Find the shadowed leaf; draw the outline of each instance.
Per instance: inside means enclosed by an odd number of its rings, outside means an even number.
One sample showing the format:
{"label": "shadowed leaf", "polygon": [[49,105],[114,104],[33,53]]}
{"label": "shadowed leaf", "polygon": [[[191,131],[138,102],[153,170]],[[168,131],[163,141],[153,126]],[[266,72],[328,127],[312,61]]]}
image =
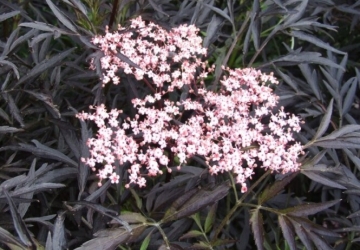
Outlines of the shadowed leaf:
{"label": "shadowed leaf", "polygon": [[51,0],[46,0],[46,2],[49,6],[52,11],[60,22],[66,27],[71,30],[71,31],[76,32],[76,28],[72,23],[69,18],[66,17],[59,8],[55,5],[54,4]]}
{"label": "shadowed leaf", "polygon": [[326,111],[324,116],[314,137],[313,140],[315,140],[322,136],[326,131],[330,123],[332,115],[333,107],[333,99],[331,99],[331,100]]}
{"label": "shadowed leaf", "polygon": [[4,243],[5,244],[12,244],[18,246],[20,249],[24,247],[24,245],[20,242],[11,234],[6,230],[1,227],[0,228],[0,242]]}
{"label": "shadowed leaf", "polygon": [[265,189],[261,194],[259,198],[258,203],[260,205],[264,204],[264,203],[274,197],[280,192],[284,189],[284,187],[294,179],[298,174],[298,172],[293,172],[295,173],[291,173],[283,178],[283,179],[277,181],[272,185],[268,188]]}
{"label": "shadowed leaf", "polygon": [[264,236],[263,219],[262,215],[259,209],[254,209],[256,210],[251,211],[251,215],[250,220],[251,225],[254,236],[255,241],[257,248],[257,249],[262,250],[264,249],[264,244],[263,246],[264,240]]}
{"label": "shadowed leaf", "polygon": [[305,33],[301,31],[293,30],[292,30],[290,34],[292,36],[296,37],[300,39],[314,44],[321,48],[326,49],[324,50],[329,50],[335,53],[342,54],[346,54],[346,53],[336,49],[331,46],[327,43],[323,42],[323,41],[316,37]]}
{"label": "shadowed leaf", "polygon": [[313,245],[312,245],[310,240],[307,234],[302,225],[295,221],[294,221],[290,218],[288,219],[291,221],[296,233],[296,234],[300,239],[302,243],[303,243],[307,250],[311,250],[313,249]]}
{"label": "shadowed leaf", "polygon": [[5,13],[0,15],[0,22],[1,22],[7,19],[17,15],[21,12],[19,11],[13,11],[11,12]]}
{"label": "shadowed leaf", "polygon": [[320,203],[316,203],[302,204],[295,207],[287,208],[279,211],[282,213],[285,214],[289,214],[289,215],[302,217],[312,215],[324,210],[335,205],[336,204],[342,200],[333,200],[335,201],[331,201]]}
{"label": "shadowed leaf", "polygon": [[57,217],[54,226],[54,228],[52,240],[52,249],[55,250],[62,250],[66,248],[67,242],[66,244],[65,233],[64,224],[65,216],[65,212],[60,212]]}
{"label": "shadowed leaf", "polygon": [[[206,190],[202,189],[195,194],[189,201],[188,198],[189,198],[188,194],[179,198],[186,202],[182,205],[179,203],[168,210],[167,210],[163,219],[163,222],[168,222],[168,221],[180,219],[180,218],[189,216],[199,211],[203,208],[209,205],[213,204],[227,195],[229,188],[228,184],[227,183],[220,185],[211,191]],[[185,201],[184,199],[186,195],[187,199]],[[178,199],[175,203],[176,203],[180,200]]]}
{"label": "shadowed leaf", "polygon": [[288,243],[291,250],[296,250],[295,235],[293,228],[290,222],[287,218],[288,217],[280,215],[279,217],[278,215],[278,221],[282,231],[284,237],[287,242]]}
{"label": "shadowed leaf", "polygon": [[15,86],[17,86],[23,83],[32,78],[37,76],[42,73],[46,70],[52,67],[53,67],[59,63],[65,58],[71,54],[75,49],[76,48],[71,48],[52,57],[41,62],[34,67],[24,76],[17,82],[16,82]]}
{"label": "shadowed leaf", "polygon": [[139,237],[139,236],[143,231],[146,227],[145,226],[136,224],[137,225],[131,225],[131,233],[123,228],[118,228],[108,229],[102,230],[94,234],[95,238],[91,240],[84,243],[81,247],[75,249],[78,250],[91,250],[108,249],[112,249],[116,248],[119,244],[124,243],[131,237]]}
{"label": "shadowed leaf", "polygon": [[27,228],[25,224],[17,210],[15,205],[6,189],[2,189],[2,194],[3,192],[6,198],[7,198],[10,210],[13,223],[13,224],[18,235],[20,239],[23,244],[29,247],[34,247],[34,243],[31,238],[30,233]]}
{"label": "shadowed leaf", "polygon": [[0,134],[3,133],[8,133],[21,132],[25,130],[13,127],[5,126],[0,126]]}

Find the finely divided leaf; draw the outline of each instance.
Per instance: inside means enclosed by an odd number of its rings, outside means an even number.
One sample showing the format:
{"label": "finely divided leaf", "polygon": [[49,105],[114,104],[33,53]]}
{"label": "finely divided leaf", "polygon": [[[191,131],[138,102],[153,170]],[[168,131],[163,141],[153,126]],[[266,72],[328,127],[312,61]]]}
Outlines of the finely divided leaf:
{"label": "finely divided leaf", "polygon": [[324,116],[314,137],[312,140],[314,141],[323,135],[326,131],[330,123],[332,115],[333,107],[333,99],[331,99],[331,100],[326,111]]}
{"label": "finely divided leaf", "polygon": [[288,62],[293,64],[306,63],[313,63],[332,67],[340,69],[345,70],[345,69],[331,60],[323,57],[321,57],[321,54],[317,52],[302,52],[294,54],[289,54],[273,60],[267,64],[269,64],[279,62]]}
{"label": "finely divided leaf", "polygon": [[67,50],[56,55],[49,59],[47,59],[41,62],[34,67],[24,76],[17,82],[16,82],[15,86],[17,86],[32,78],[33,77],[35,77],[42,73],[46,70],[52,67],[53,67],[59,63],[65,58],[71,54],[75,49],[76,48],[72,48],[68,50]]}
{"label": "finely divided leaf", "polygon": [[292,30],[290,34],[292,36],[296,37],[300,39],[314,44],[317,46],[326,50],[329,50],[336,53],[341,54],[346,54],[346,53],[336,49],[331,46],[327,43],[323,42],[323,41],[316,37],[303,32],[302,31]]}
{"label": "finely divided leaf", "polygon": [[293,226],[295,230],[296,235],[300,238],[301,241],[304,245],[307,250],[312,250],[313,248],[313,246],[306,232],[306,231],[303,226],[299,223],[291,219],[293,218],[289,217],[289,219],[292,223]]}
{"label": "finely divided leaf", "polygon": [[16,65],[11,62],[0,57],[0,65],[7,65],[11,67],[15,74],[17,79],[21,78],[20,77],[20,75],[17,67],[16,66]]}
{"label": "finely divided leaf", "polygon": [[0,242],[1,242],[7,245],[8,244],[10,244],[15,245],[19,247],[19,249],[22,249],[24,246],[21,242],[10,233],[6,230],[1,227],[0,228]]}
{"label": "finely divided leaf", "polygon": [[[202,189],[195,194],[190,200],[186,200],[185,204],[182,205],[178,203],[178,205],[174,206],[167,211],[163,219],[163,222],[167,222],[172,220],[176,220],[185,217],[189,216],[199,211],[203,208],[209,205],[213,204],[227,195],[229,188],[228,184],[225,183],[210,191]],[[179,202],[179,198],[178,200],[175,202]],[[188,197],[189,198],[192,196]]]}
{"label": "finely divided leaf", "polygon": [[25,130],[13,127],[5,126],[0,126],[0,134],[10,133],[21,132]]}
{"label": "finely divided leaf", "polygon": [[254,209],[256,210],[251,211],[251,216],[250,221],[252,228],[256,245],[258,250],[263,250],[264,248],[264,233],[263,220],[262,215],[259,209]]}
{"label": "finely divided leaf", "polygon": [[58,9],[56,5],[53,4],[51,0],[46,0],[47,3],[52,11],[60,22],[65,26],[72,31],[76,33],[77,29],[76,28],[72,23],[70,19],[64,15],[61,10]]}
{"label": "finely divided leaf", "polygon": [[286,176],[282,179],[277,181],[272,185],[268,188],[265,189],[261,194],[259,198],[258,203],[260,205],[264,204],[264,203],[274,197],[280,192],[284,189],[284,187],[294,179],[298,174],[298,172],[294,172]]}
{"label": "finely divided leaf", "polygon": [[130,238],[132,234],[136,233],[137,236],[140,231],[140,233],[146,228],[143,226],[139,226],[138,224],[136,225],[131,225],[132,233],[128,231],[123,228],[118,228],[106,229],[99,231],[95,234],[95,238],[92,239],[84,243],[81,247],[75,249],[78,250],[88,250],[111,249],[115,249],[119,244],[124,243]]}
{"label": "finely divided leaf", "polygon": [[342,200],[333,200],[335,201],[331,201],[319,203],[313,203],[303,204],[293,207],[280,210],[281,213],[288,215],[297,216],[302,217],[312,215],[324,210],[335,205],[336,204]]}
{"label": "finely divided leaf", "polygon": [[332,180],[325,176],[321,175],[321,173],[317,173],[313,171],[309,170],[303,170],[302,173],[312,180],[319,183],[323,184],[323,185],[335,188],[342,189],[347,189],[346,187],[340,184],[335,180]]}
{"label": "finely divided leaf", "polygon": [[67,242],[66,244],[65,233],[64,224],[65,216],[65,212],[62,212],[58,214],[54,227],[52,241],[52,249],[55,250],[62,250],[66,248]]}
{"label": "finely divided leaf", "polygon": [[278,221],[282,231],[285,239],[289,245],[289,246],[291,250],[296,250],[295,235],[294,230],[291,224],[291,223],[287,217],[282,215],[279,215],[278,217]]}
{"label": "finely divided leaf", "polygon": [[283,25],[285,27],[292,24],[296,22],[301,18],[305,11],[308,3],[308,0],[302,0],[295,10],[296,12],[293,14],[288,15],[285,19]]}
{"label": "finely divided leaf", "polygon": [[30,233],[27,228],[25,224],[17,210],[16,206],[6,189],[4,189],[0,190],[4,193],[6,198],[7,198],[11,214],[11,217],[13,221],[13,224],[18,235],[20,239],[23,244],[29,247],[34,247],[34,243],[32,239],[31,238]]}
{"label": "finely divided leaf", "polygon": [[0,15],[0,22],[1,22],[7,19],[17,15],[21,12],[19,11],[13,11],[11,12],[5,13]]}

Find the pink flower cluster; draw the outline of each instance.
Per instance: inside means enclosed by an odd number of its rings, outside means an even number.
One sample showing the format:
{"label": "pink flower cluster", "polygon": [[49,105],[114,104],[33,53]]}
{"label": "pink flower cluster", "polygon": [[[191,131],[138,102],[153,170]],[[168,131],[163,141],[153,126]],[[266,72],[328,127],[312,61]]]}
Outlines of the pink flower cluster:
{"label": "pink flower cluster", "polygon": [[[81,120],[93,120],[98,128],[97,137],[87,141],[92,156],[83,161],[95,171],[95,164],[98,163],[105,166],[98,173],[100,180],[110,178],[113,183],[119,183],[119,176],[114,172],[116,160],[121,164],[129,163],[129,182],[126,187],[133,183],[142,187],[146,185],[145,176],[155,176],[163,173],[164,168],[171,172],[169,162],[175,162],[179,168],[195,156],[202,157],[211,174],[230,172],[236,174],[236,180],[242,187],[242,193],[247,191],[246,180],[252,177],[256,166],[285,173],[299,170],[298,155],[302,153],[302,146],[293,140],[293,132],[300,132],[300,121],[298,117],[285,113],[282,107],[276,111],[277,97],[268,84],[276,84],[277,80],[271,75],[264,74],[252,68],[232,70],[228,68],[223,69],[225,73],[217,92],[207,90],[203,80],[215,69],[198,59],[207,52],[201,45],[201,39],[197,34],[198,30],[193,26],[183,26],[167,31],[151,23],[146,25],[140,18],[132,20],[131,28],[136,30],[124,32],[124,28],[119,27],[120,33],[108,33],[103,37],[95,37],[93,43],[99,45],[105,54],[101,61],[104,71],[103,85],[111,81],[115,84],[120,83],[116,72],[122,68],[126,74],[132,74],[139,80],[144,79],[155,86],[154,91],[143,99],[133,99],[132,103],[137,112],[135,117],[126,119],[120,122],[119,116],[123,111],[114,109],[108,112],[104,105],[90,107],[96,111],[89,113],[81,113],[77,115]],[[192,97],[182,100],[170,100],[165,98],[164,94],[178,90],[184,90],[185,85]],[[120,60],[117,55],[118,50],[140,67],[138,68]],[[182,120],[185,111],[191,111],[192,115]],[[268,118],[269,122],[264,123],[264,118]]]}

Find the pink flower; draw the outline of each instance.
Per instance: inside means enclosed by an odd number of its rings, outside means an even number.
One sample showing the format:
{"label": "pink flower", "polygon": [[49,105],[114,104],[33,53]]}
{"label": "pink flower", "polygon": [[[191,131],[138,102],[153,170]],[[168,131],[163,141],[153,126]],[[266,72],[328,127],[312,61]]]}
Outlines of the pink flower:
{"label": "pink flower", "polygon": [[[272,74],[268,75],[252,68],[240,69],[223,68],[224,74],[217,92],[206,90],[204,82],[206,77],[214,71],[214,66],[208,66],[206,62],[201,61],[201,56],[206,54],[206,49],[201,46],[202,41],[195,26],[183,25],[168,31],[152,23],[145,24],[140,17],[132,20],[131,25],[135,32],[107,33],[103,37],[94,37],[93,42],[105,53],[100,65],[104,71],[103,86],[111,81],[115,84],[121,83],[117,73],[120,68],[126,74],[133,74],[137,80],[146,79],[152,86],[154,92],[141,99],[133,99],[132,104],[137,113],[132,119],[128,118],[121,122],[118,118],[122,111],[114,109],[108,112],[104,105],[92,107],[93,113],[81,113],[76,116],[81,120],[93,120],[99,129],[96,138],[89,139],[87,143],[90,150],[90,157],[81,160],[94,169],[96,162],[105,166],[98,173],[100,180],[108,178],[114,183],[118,183],[120,178],[114,171],[114,163],[124,164],[130,163],[128,188],[132,183],[144,188],[146,184],[145,176],[154,176],[164,173],[161,169],[166,167],[169,172],[168,163],[173,162],[180,167],[194,156],[202,157],[212,175],[231,171],[236,176],[236,180],[241,186],[242,193],[247,191],[246,180],[252,178],[254,168],[258,166],[263,168],[281,172],[298,171],[297,156],[302,153],[302,146],[294,141],[292,131],[300,132],[300,118],[285,112],[283,107],[275,111],[278,99],[268,84],[278,84]],[[182,92],[186,88],[192,95],[188,99],[166,100],[165,95],[171,92]],[[117,57],[118,50],[141,68],[135,68]],[[270,116],[270,121],[267,125],[262,122],[266,116]],[[190,117],[184,117],[184,111],[192,111]],[[119,31],[124,31],[123,27],[119,26]],[[155,103],[162,103],[161,107]]]}

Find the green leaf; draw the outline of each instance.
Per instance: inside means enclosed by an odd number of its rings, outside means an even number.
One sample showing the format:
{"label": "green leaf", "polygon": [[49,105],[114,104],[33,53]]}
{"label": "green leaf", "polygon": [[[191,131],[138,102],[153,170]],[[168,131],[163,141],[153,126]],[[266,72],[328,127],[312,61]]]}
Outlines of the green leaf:
{"label": "green leaf", "polygon": [[147,219],[142,215],[139,213],[138,213],[127,212],[122,214],[118,217],[122,220],[125,221],[130,224],[139,223],[147,223]]}
{"label": "green leaf", "polygon": [[250,220],[251,225],[254,236],[255,242],[256,245],[258,250],[263,250],[264,248],[264,244],[263,246],[264,240],[264,235],[263,218],[261,213],[259,209],[255,209],[251,211],[251,215]]}
{"label": "green leaf", "polygon": [[205,242],[200,241],[200,242],[193,244],[190,248],[190,249],[199,250],[209,250],[213,249],[212,247]]}
{"label": "green leaf", "polygon": [[142,209],[142,201],[140,197],[138,195],[135,190],[131,188],[130,191],[133,196],[135,199],[137,208],[140,210]]}
{"label": "green leaf", "polygon": [[146,237],[143,241],[141,245],[140,250],[147,250],[148,246],[150,242],[152,233],[154,231],[151,231]]}
{"label": "green leaf", "polygon": [[195,238],[203,235],[204,234],[200,231],[196,230],[192,230],[188,232],[181,236],[179,239],[180,240],[191,238]]}
{"label": "green leaf", "polygon": [[216,203],[212,205],[208,214],[205,221],[204,229],[206,233],[210,232],[211,229],[215,220],[217,208],[217,203]]}
{"label": "green leaf", "polygon": [[200,214],[198,213],[196,213],[190,216],[195,222],[200,229],[202,228],[201,220],[200,218]]}

